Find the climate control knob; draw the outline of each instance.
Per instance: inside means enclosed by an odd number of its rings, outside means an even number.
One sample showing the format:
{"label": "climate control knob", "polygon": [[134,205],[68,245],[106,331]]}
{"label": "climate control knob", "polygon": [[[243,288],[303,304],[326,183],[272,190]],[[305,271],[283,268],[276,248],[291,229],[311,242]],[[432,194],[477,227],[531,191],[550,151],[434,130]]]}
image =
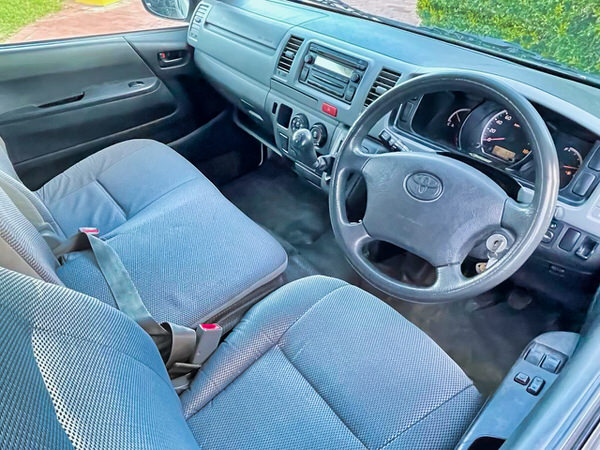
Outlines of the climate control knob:
{"label": "climate control knob", "polygon": [[309,121],[306,115],[302,114],[298,114],[292,118],[290,127],[292,132],[292,133],[301,129],[308,129],[309,127]]}
{"label": "climate control knob", "polygon": [[327,129],[323,123],[317,123],[313,125],[310,131],[312,136],[315,147],[320,148],[324,146],[327,142],[328,136]]}

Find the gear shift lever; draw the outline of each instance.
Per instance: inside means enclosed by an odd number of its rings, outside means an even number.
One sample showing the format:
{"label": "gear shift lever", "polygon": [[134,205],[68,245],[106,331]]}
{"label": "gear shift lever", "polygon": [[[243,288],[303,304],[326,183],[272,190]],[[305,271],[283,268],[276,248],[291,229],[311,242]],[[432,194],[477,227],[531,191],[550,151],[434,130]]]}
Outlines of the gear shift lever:
{"label": "gear shift lever", "polygon": [[311,131],[305,128],[303,128],[294,132],[291,139],[291,148],[296,154],[300,161],[309,167],[313,167],[317,160],[317,156]]}

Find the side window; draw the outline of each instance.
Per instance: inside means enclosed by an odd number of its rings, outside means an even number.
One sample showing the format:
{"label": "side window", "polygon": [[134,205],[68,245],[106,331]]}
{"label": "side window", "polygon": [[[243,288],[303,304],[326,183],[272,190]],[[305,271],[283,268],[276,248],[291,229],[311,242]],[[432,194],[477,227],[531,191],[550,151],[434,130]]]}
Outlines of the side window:
{"label": "side window", "polygon": [[173,27],[184,25],[185,21],[166,18],[175,17],[182,19],[182,14],[165,14],[155,15],[149,10],[161,12],[161,8],[154,8],[158,3],[169,4],[174,0],[145,0],[147,10],[141,0],[42,0],[10,1],[0,0],[0,44],[6,44],[50,40],[108,34]]}

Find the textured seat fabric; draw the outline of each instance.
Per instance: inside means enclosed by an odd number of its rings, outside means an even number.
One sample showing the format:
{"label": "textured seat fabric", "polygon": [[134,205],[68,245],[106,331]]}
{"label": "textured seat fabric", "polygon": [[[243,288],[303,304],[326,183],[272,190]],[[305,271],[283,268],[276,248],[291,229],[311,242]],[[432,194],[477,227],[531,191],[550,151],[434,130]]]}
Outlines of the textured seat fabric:
{"label": "textured seat fabric", "polygon": [[154,202],[170,192],[184,186],[195,179],[206,180],[202,174],[186,160],[167,146],[152,140],[130,140],[107,148],[81,161],[52,179],[36,192],[48,209],[66,236],[72,236],[81,226],[91,226],[99,228],[102,234],[108,233],[126,222],[145,208],[150,208]]}
{"label": "textured seat fabric", "polygon": [[254,307],[212,356],[187,391],[178,400],[153,341],[134,322],[112,307],[67,289],[0,268],[0,448],[106,448],[117,449],[206,448],[408,448],[452,448],[478,409],[479,395],[467,376],[425,335],[377,298],[337,280],[321,277],[308,278],[285,286]]}
{"label": "textured seat fabric", "polygon": [[4,269],[0,269],[0,449],[55,449],[70,448],[93,449],[123,449],[198,448],[183,417],[180,402],[173,389],[157,349],[149,336],[125,315],[93,298]]}
{"label": "textured seat fabric", "polygon": [[[32,271],[45,281],[57,282],[116,306],[110,290],[89,251],[69,255],[64,264],[59,266],[44,243],[25,222],[32,220],[18,204],[11,209],[8,203],[18,197],[39,212],[38,222],[53,230],[59,240],[74,235],[80,227],[98,227],[102,236],[119,254],[148,309],[158,321],[167,321],[189,326],[195,326],[238,303],[250,294],[278,277],[286,268],[287,256],[280,244],[264,230],[233,206],[193,165],[167,146],[151,140],[133,140],[112,146],[85,159],[50,181],[34,194],[14,178],[15,174],[1,172],[8,158],[0,159],[0,176],[4,176],[3,190],[10,188],[9,202],[0,197],[0,208],[4,202],[11,213],[0,218],[0,238],[4,229],[9,229],[13,245],[18,246],[23,263],[14,268],[30,275]],[[13,230],[15,223],[20,223],[18,233]]]}
{"label": "textured seat fabric", "polygon": [[312,277],[287,285],[263,300],[251,310],[199,372],[190,389],[181,396],[185,416],[194,435],[203,448],[408,448],[452,449],[479,409],[481,398],[472,383],[456,364],[427,336],[388,306],[366,292],[335,279]]}

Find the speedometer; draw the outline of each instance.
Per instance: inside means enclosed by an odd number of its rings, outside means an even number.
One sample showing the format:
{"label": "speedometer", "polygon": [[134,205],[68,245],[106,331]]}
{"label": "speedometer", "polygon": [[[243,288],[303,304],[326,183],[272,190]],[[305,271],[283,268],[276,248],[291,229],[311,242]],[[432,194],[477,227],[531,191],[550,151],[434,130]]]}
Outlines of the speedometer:
{"label": "speedometer", "polygon": [[479,146],[481,152],[505,163],[511,165],[518,163],[531,153],[531,146],[527,139],[521,126],[507,110],[502,110],[488,119],[483,128],[480,139]]}

